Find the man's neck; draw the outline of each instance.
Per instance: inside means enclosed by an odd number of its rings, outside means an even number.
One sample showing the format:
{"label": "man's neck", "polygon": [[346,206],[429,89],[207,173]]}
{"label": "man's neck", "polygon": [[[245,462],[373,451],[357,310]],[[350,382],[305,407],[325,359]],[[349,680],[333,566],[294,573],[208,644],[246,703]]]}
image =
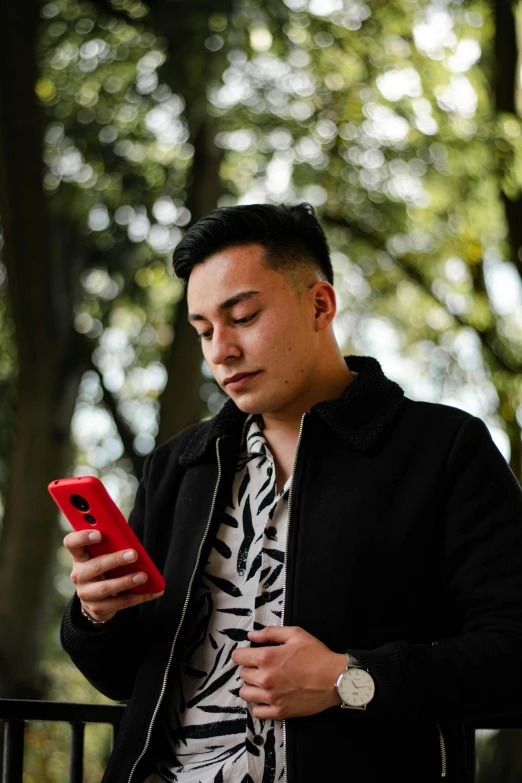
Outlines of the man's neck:
{"label": "man's neck", "polygon": [[337,373],[329,375],[324,384],[315,384],[308,395],[297,403],[294,410],[279,412],[275,414],[269,413],[263,414],[262,421],[263,432],[275,462],[277,490],[279,492],[292,472],[295,457],[295,453],[302,417],[315,403],[338,396],[353,381],[354,377],[343,360],[343,366],[339,365]]}
{"label": "man's neck", "polygon": [[310,388],[306,394],[296,402],[292,408],[274,413],[268,412],[263,414],[263,431],[268,440],[271,436],[280,438],[297,436],[303,414],[309,412],[312,406],[319,402],[339,396],[347,386],[351,384],[354,377],[343,359],[341,364],[336,365],[334,372],[324,373]]}

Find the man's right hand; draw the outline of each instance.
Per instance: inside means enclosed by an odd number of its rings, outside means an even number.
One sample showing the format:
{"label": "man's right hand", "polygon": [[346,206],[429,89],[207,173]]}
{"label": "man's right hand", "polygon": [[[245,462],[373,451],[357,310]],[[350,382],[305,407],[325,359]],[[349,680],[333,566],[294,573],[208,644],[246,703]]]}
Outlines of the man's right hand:
{"label": "man's right hand", "polygon": [[102,535],[97,531],[83,531],[68,533],[62,541],[74,560],[70,578],[76,587],[77,594],[85,610],[94,620],[107,621],[114,617],[118,611],[159,597],[163,593],[142,594],[127,592],[138,584],[143,584],[148,578],[146,573],[142,571],[116,578],[106,578],[105,573],[116,567],[129,564],[137,559],[137,551],[130,549],[93,557],[89,554],[87,547],[102,540]]}

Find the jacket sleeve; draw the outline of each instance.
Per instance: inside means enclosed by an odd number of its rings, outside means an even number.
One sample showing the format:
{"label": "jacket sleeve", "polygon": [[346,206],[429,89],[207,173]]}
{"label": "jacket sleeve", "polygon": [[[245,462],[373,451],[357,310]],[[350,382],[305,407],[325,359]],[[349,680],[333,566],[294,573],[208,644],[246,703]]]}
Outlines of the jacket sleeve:
{"label": "jacket sleeve", "polygon": [[[62,646],[73,662],[95,688],[105,695],[115,700],[129,699],[132,692],[137,671],[144,653],[144,634],[140,632],[141,623],[139,606],[121,610],[103,626],[93,626],[81,615],[79,598],[75,594],[67,606],[62,620],[60,637]],[[152,455],[145,462],[143,477],[138,487],[134,507],[129,518],[129,523],[140,540],[143,540],[143,532],[145,519],[146,487]]]}
{"label": "jacket sleeve", "polygon": [[463,720],[491,718],[522,712],[522,491],[509,467],[493,442],[487,428],[479,418],[467,417],[458,432],[448,458],[445,482],[441,489],[447,499],[446,510],[441,522],[441,533],[444,537],[444,555],[442,579],[444,612],[459,633],[451,637],[435,639],[426,644],[414,644],[397,639],[374,650],[349,650],[372,674],[376,683],[375,697],[363,714],[388,721],[391,717]]}

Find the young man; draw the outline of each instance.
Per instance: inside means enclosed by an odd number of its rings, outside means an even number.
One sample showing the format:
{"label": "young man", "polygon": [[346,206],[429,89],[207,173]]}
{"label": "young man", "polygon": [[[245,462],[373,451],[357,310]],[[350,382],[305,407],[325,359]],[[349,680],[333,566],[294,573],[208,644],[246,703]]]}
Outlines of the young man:
{"label": "young man", "polygon": [[166,591],[158,597],[128,593],[133,577],[102,579],[105,572],[136,553],[88,558],[88,533],[70,533],[64,540],[74,559],[72,577],[78,591],[64,615],[62,644],[87,678],[108,697],[129,702],[104,779],[105,783],[220,783],[255,783],[325,781],[380,782],[391,775],[409,783],[441,779],[462,783],[473,780],[472,724],[522,710],[522,492],[482,421],[455,408],[409,400],[372,357],[342,357],[332,329],[335,307],[332,270],[325,237],[310,207],[254,205],[219,209],[196,223],[174,253],[175,271],[188,282],[189,319],[200,335],[203,354],[218,384],[230,397],[218,415],[177,435],[149,456],[130,522],[166,578]]}

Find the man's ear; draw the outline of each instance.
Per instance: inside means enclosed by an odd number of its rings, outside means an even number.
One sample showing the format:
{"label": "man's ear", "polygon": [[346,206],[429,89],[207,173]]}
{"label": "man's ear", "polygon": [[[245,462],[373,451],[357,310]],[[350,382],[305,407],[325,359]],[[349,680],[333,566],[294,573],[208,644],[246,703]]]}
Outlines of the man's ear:
{"label": "man's ear", "polygon": [[314,310],[315,327],[318,332],[330,325],[336,313],[336,299],[335,292],[331,284],[326,281],[320,281],[314,285],[310,292]]}

